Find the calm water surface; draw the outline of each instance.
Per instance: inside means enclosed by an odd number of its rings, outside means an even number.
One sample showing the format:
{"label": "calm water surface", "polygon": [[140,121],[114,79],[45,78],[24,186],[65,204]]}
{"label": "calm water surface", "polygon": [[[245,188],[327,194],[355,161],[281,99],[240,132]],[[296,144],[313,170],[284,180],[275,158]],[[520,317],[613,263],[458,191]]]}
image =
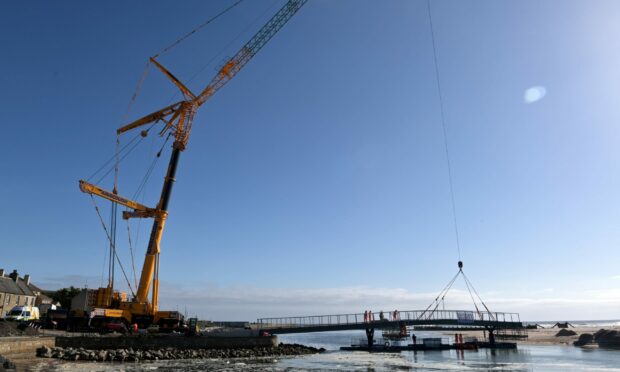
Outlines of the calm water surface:
{"label": "calm water surface", "polygon": [[[352,339],[364,338],[364,333],[357,331],[347,331],[316,334],[279,335],[280,342],[301,344],[327,348],[327,352],[317,355],[286,358],[269,358],[258,360],[236,360],[232,361],[212,360],[199,360],[169,361],[117,364],[66,362],[44,360],[37,369],[41,371],[122,371],[251,371],[255,370],[272,371],[403,371],[588,371],[620,371],[620,350],[583,349],[570,346],[548,345],[519,345],[518,350],[486,350],[458,352],[454,350],[444,351],[388,353],[342,352],[338,350],[340,346],[350,345]],[[419,334],[419,338],[431,336],[430,334]]]}

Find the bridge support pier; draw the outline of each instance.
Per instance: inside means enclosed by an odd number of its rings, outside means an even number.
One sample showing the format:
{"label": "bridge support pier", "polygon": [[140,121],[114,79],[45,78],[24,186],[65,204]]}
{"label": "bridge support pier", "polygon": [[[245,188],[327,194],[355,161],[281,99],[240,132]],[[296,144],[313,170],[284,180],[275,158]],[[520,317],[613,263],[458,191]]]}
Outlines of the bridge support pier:
{"label": "bridge support pier", "polygon": [[369,348],[372,348],[374,341],[374,328],[366,328],[366,334]]}
{"label": "bridge support pier", "polygon": [[495,336],[494,331],[496,330],[492,327],[485,327],[488,333],[489,337],[488,336],[490,346],[493,347],[495,344]]}

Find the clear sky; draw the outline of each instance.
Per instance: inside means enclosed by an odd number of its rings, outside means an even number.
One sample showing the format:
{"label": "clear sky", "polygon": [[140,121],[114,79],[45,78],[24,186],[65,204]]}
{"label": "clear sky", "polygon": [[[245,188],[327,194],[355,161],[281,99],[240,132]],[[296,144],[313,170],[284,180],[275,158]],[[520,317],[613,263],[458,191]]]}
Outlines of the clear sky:
{"label": "clear sky", "polygon": [[[162,246],[160,307],[184,310],[208,319],[252,319],[268,316],[424,308],[457,270],[457,253],[427,5],[426,1],[311,0],[229,84],[201,108],[187,149],[182,155]],[[620,124],[620,1],[431,1],[462,256],[466,272],[493,311],[519,311],[524,319],[620,319]],[[78,190],[78,179],[87,177],[113,154],[116,127],[169,104],[176,89],[152,67],[129,115],[124,116],[147,59],[233,2],[232,0],[180,2],[150,1],[66,1],[2,2],[0,6],[0,117],[2,121],[0,241],[0,267],[31,274],[35,283],[46,288],[101,285],[107,242],[89,197]],[[196,92],[203,88],[227,56],[232,55],[285,1],[248,0],[158,59]],[[130,197],[163,140],[151,135],[120,165],[119,192]],[[169,152],[168,148],[140,201],[155,206]],[[149,223],[131,221],[138,268],[142,263]],[[118,224],[119,248],[126,269],[131,273],[126,223]],[[455,292],[447,297],[446,307],[469,308],[462,281],[457,283]],[[119,272],[116,283],[122,289],[125,282]],[[109,176],[100,185],[111,189]]]}

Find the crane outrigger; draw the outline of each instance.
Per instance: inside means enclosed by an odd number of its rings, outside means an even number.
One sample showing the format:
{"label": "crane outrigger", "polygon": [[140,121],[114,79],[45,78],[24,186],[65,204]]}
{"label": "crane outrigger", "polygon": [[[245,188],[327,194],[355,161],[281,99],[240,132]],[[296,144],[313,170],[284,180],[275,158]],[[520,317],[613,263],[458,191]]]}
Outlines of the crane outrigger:
{"label": "crane outrigger", "polygon": [[[78,181],[82,192],[100,197],[129,208],[123,214],[123,219],[136,218],[153,218],[153,224],[137,290],[134,297],[129,300],[115,292],[111,286],[97,289],[94,313],[102,318],[121,318],[130,323],[137,323],[141,328],[153,323],[165,328],[178,326],[183,319],[177,311],[159,311],[158,307],[159,297],[159,268],[160,244],[167,216],[171,193],[181,152],[186,150],[195,114],[200,107],[239,72],[258,52],[299,10],[308,0],[289,0],[240,50],[223,65],[205,88],[197,96],[154,58],[149,59],[183,94],[184,99],[117,129],[117,136],[145,125],[161,121],[165,124],[159,135],[170,134],[174,137],[171,154],[159,201],[155,207],[148,207],[119,195],[116,190],[109,191],[83,180]],[[151,289],[151,299],[147,298]]]}

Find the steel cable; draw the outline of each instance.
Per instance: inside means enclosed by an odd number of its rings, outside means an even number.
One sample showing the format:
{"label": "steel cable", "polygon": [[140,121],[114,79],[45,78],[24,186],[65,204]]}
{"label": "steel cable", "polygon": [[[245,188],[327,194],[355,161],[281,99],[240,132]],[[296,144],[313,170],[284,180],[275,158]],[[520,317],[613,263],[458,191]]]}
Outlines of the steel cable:
{"label": "steel cable", "polygon": [[451,201],[453,216],[457,248],[459,260],[461,260],[461,254],[459,234],[457,220],[452,173],[449,150],[448,144],[447,131],[444,110],[443,96],[441,88],[437,54],[433,24],[430,4],[430,0],[427,0],[427,7],[429,19],[432,42],[436,82],[439,99],[440,111],[443,134],[445,152],[447,163]]}

